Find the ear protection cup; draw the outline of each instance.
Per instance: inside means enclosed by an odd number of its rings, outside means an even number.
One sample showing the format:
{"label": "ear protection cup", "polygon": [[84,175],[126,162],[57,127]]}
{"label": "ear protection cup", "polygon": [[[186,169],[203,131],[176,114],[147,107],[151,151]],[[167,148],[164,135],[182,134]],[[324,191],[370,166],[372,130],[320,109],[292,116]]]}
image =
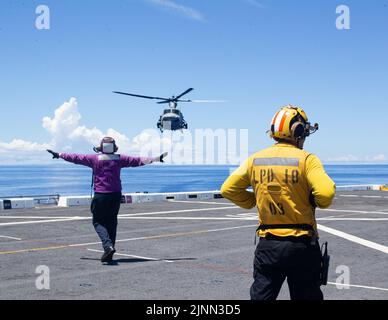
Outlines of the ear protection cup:
{"label": "ear protection cup", "polygon": [[93,151],[97,153],[100,153],[101,152],[101,148],[99,147],[93,147]]}
{"label": "ear protection cup", "polygon": [[295,139],[303,137],[305,132],[305,124],[299,121],[296,121],[291,127],[291,134]]}

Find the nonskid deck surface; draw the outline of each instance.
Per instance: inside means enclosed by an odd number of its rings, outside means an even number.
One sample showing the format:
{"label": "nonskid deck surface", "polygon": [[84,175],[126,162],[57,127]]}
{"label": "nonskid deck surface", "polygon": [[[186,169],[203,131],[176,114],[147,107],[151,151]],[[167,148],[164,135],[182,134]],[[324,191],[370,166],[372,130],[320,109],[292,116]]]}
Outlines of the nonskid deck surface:
{"label": "nonskid deck surface", "polygon": [[[119,220],[117,251],[113,265],[104,265],[99,261],[102,248],[91,224],[91,215],[88,207],[67,208],[43,207],[33,209],[1,211],[0,219],[0,299],[175,299],[249,299],[249,289],[252,282],[252,269],[254,249],[254,235],[257,223],[256,211],[239,209],[223,199],[204,201],[174,201],[158,203],[123,205],[120,211]],[[316,210],[321,242],[328,241],[331,257],[328,286],[322,287],[326,299],[388,299],[388,239],[386,232],[388,225],[388,192],[369,191],[365,192],[339,192],[332,207],[328,210]],[[36,283],[40,275],[36,272],[38,266],[47,266],[49,271],[49,289],[37,290]],[[289,299],[286,282],[280,293],[279,299]],[[350,286],[343,286],[348,278]]]}

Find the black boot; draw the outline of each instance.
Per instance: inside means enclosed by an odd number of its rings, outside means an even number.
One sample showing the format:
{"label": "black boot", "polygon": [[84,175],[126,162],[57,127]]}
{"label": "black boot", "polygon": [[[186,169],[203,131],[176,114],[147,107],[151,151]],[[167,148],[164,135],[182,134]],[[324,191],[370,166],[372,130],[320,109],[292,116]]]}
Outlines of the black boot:
{"label": "black boot", "polygon": [[113,258],[113,256],[116,251],[113,247],[109,247],[108,250],[107,248],[101,258],[101,262],[111,262]]}

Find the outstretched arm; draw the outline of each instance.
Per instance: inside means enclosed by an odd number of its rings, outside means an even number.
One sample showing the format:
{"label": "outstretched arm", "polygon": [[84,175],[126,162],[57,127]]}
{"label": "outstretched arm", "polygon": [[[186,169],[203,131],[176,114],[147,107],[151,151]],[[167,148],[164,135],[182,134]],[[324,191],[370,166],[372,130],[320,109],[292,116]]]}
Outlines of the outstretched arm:
{"label": "outstretched arm", "polygon": [[51,150],[47,150],[49,153],[53,155],[53,159],[57,159],[61,158],[66,161],[76,164],[82,165],[90,167],[93,167],[95,156],[93,155],[72,154],[54,152]]}
{"label": "outstretched arm", "polygon": [[164,162],[164,158],[169,154],[167,152],[157,157],[137,157],[125,156],[121,155],[120,158],[120,162],[121,160],[122,167],[135,167],[142,166],[156,162],[160,162],[162,163]]}

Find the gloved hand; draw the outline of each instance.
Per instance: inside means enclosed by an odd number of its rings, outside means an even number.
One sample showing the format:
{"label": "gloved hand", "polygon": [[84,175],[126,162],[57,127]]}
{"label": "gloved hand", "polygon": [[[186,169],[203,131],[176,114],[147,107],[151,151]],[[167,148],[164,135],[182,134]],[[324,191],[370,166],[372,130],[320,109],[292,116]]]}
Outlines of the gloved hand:
{"label": "gloved hand", "polygon": [[59,159],[59,153],[55,152],[51,150],[48,150],[46,151],[53,155],[53,159]]}
{"label": "gloved hand", "polygon": [[155,157],[153,161],[154,162],[159,162],[163,163],[164,162],[164,158],[168,155],[168,152],[166,152],[164,153],[158,157]]}

